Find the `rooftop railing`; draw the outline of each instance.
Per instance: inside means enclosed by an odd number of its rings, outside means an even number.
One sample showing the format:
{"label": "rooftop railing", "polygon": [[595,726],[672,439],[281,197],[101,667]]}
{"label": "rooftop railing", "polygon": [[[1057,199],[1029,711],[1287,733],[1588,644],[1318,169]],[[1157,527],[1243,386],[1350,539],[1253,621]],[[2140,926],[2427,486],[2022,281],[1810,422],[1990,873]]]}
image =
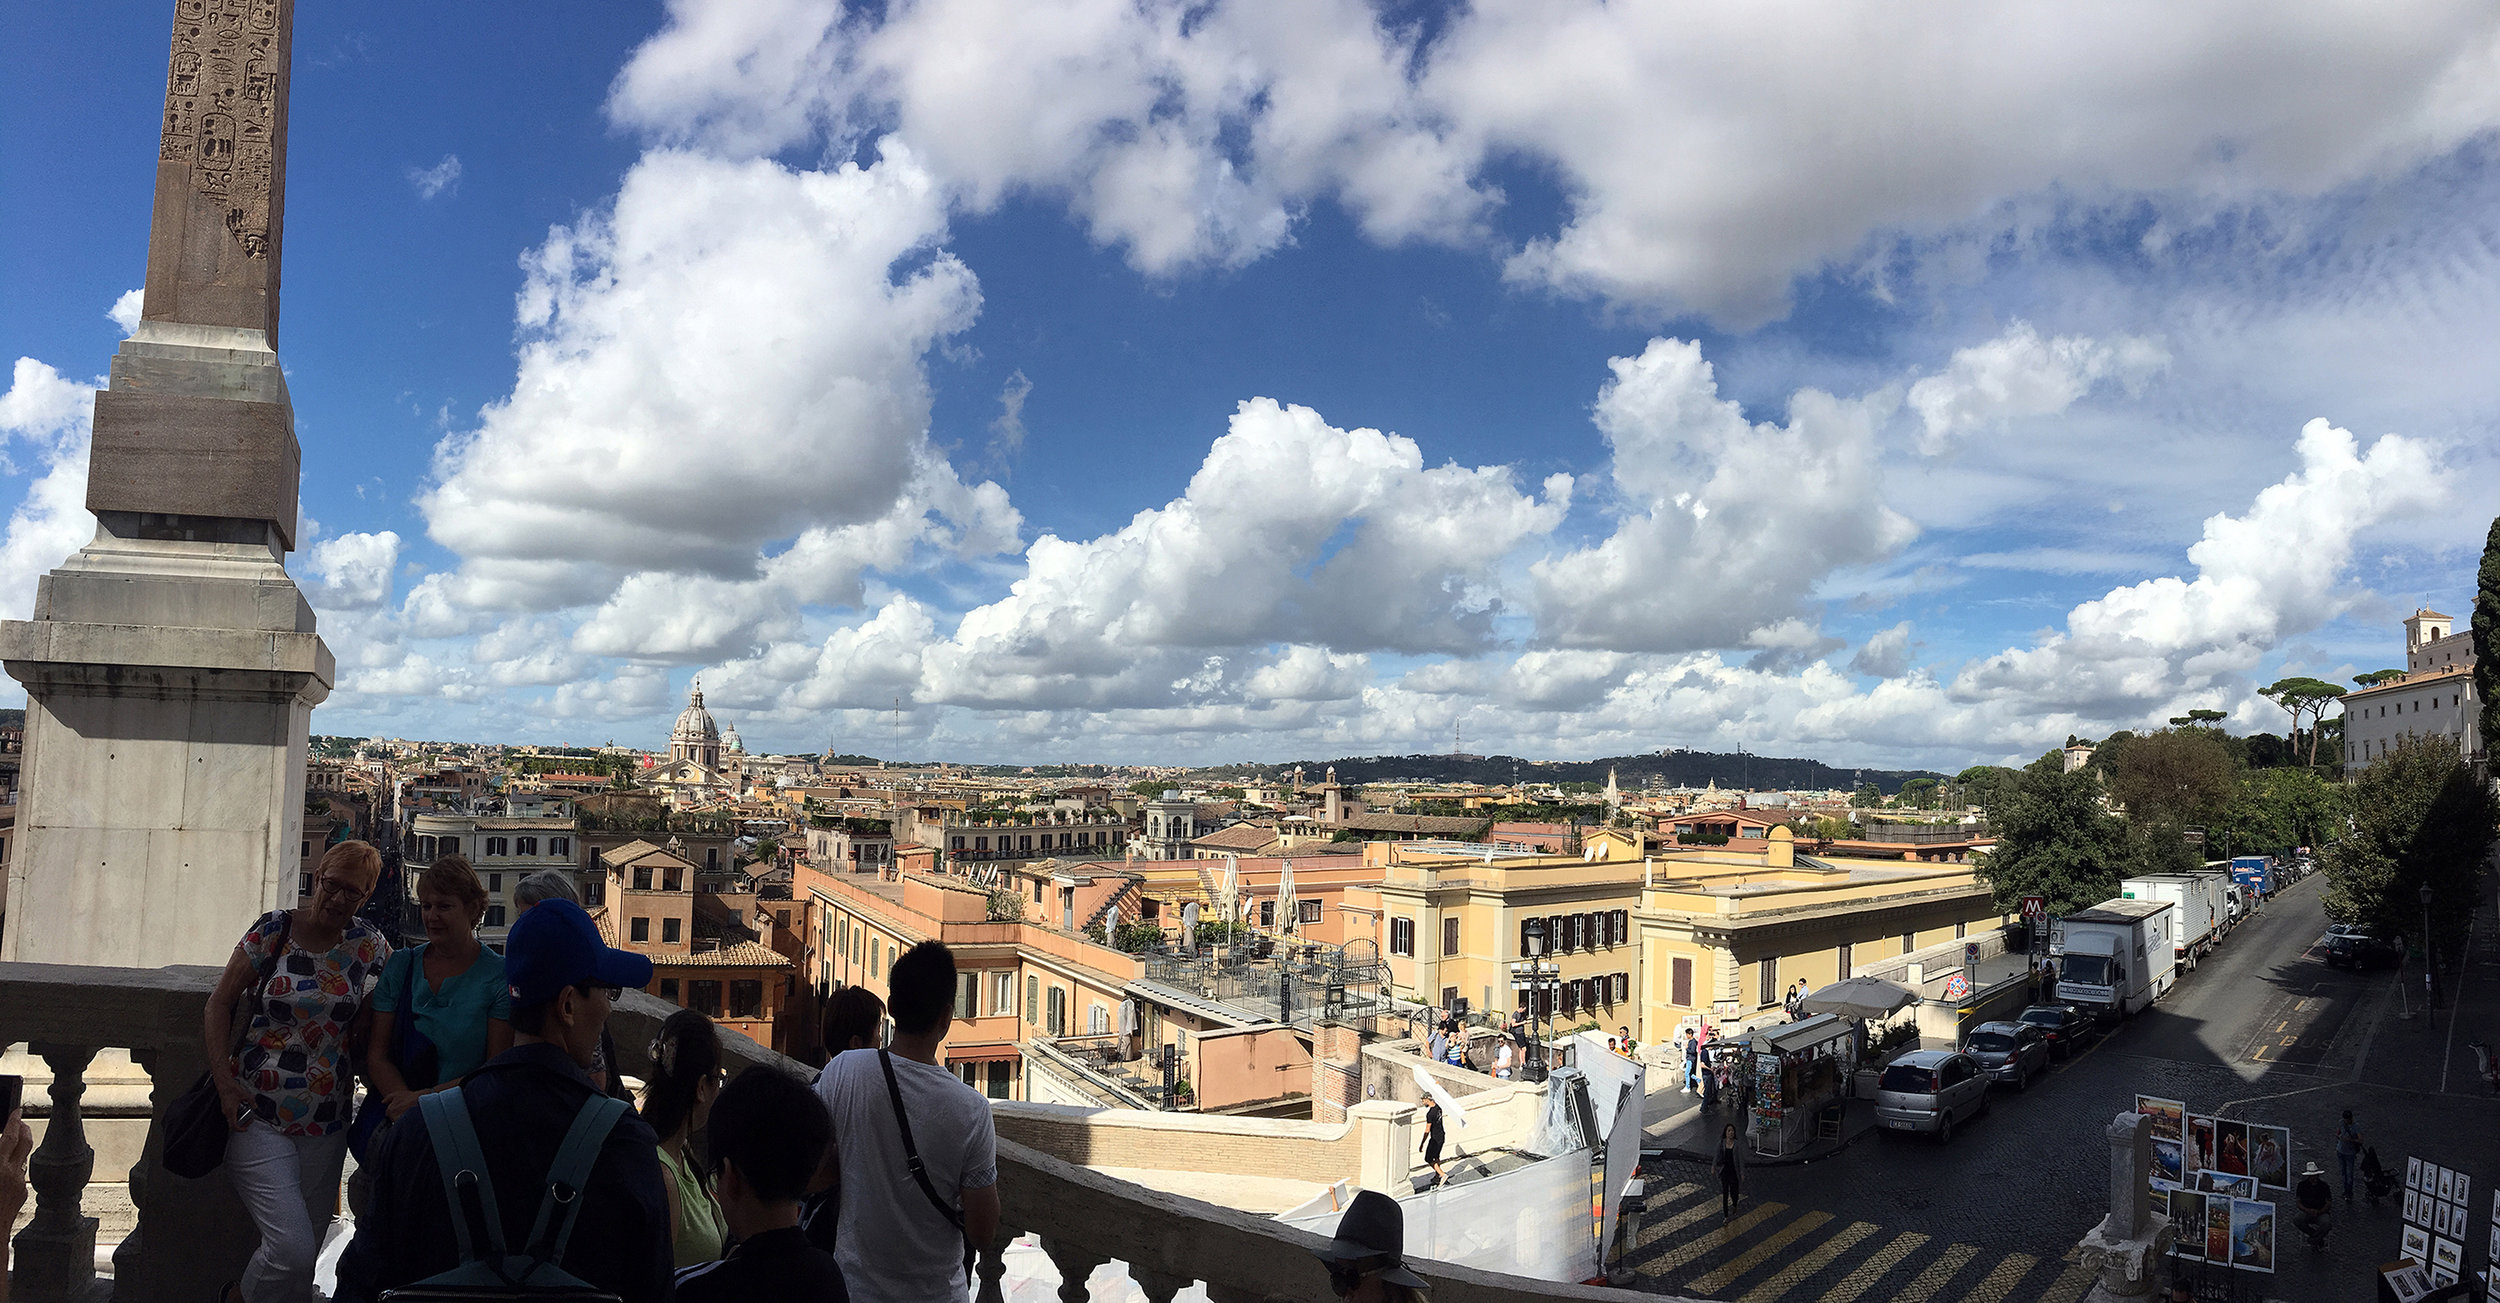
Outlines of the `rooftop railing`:
{"label": "rooftop railing", "polygon": [[[141,969],[0,963],[0,1043],[26,1042],[53,1072],[44,1135],[30,1165],[34,1216],[14,1240],[12,1297],[23,1303],[166,1303],[197,1298],[209,1283],[237,1278],[257,1236],[222,1171],[194,1181],[175,1177],[161,1167],[163,1110],[202,1072],[201,1011],[217,970],[194,966]],[[1326,1275],[1313,1254],[1323,1239],[1267,1218],[1124,1182],[1003,1137],[998,1142],[1003,1223],[993,1242],[979,1247],[975,1298],[1003,1303],[1004,1250],[1018,1235],[1033,1233],[1066,1282],[1059,1297],[1084,1298],[1084,1280],[1105,1263],[1120,1263],[1152,1303],[1167,1303],[1188,1284],[1203,1280],[1212,1303],[1247,1303],[1327,1297]],[[126,1049],[149,1077],[151,1118],[145,1152],[128,1177],[137,1226],[112,1254],[109,1279],[96,1271],[97,1220],[81,1212],[82,1195],[96,1173],[81,1106],[87,1066],[105,1048]],[[1617,1292],[1526,1279],[1441,1263],[1418,1262],[1437,1303],[1508,1303],[1533,1299],[1592,1300],[1619,1298]],[[611,1024],[626,1074],[647,1073],[644,1050],[674,1005],[630,991],[618,1005]],[[720,1036],[732,1072],[759,1067],[807,1079],[807,1068],[725,1027]],[[1106,1118],[1139,1116],[1104,1110]]]}

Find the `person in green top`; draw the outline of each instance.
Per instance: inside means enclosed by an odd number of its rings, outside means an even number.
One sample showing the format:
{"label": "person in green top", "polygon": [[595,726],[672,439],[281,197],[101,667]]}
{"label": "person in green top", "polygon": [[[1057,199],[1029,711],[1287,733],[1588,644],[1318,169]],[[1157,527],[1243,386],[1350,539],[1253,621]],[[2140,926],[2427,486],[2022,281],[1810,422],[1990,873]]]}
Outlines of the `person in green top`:
{"label": "person in green top", "polygon": [[[482,944],[475,932],[486,907],[486,894],[468,860],[456,855],[438,858],[419,875],[415,893],[427,941],[391,955],[371,999],[375,1017],[365,1063],[371,1088],[383,1098],[388,1118],[395,1121],[426,1094],[451,1088],[488,1059],[511,1048],[510,999],[503,957]],[[412,1017],[424,1044],[401,1046],[400,1020]]]}
{"label": "person in green top", "polygon": [[674,1231],[673,1246],[676,1267],[684,1268],[720,1258],[728,1230],[707,1173],[689,1150],[690,1137],[706,1125],[711,1105],[722,1087],[721,1051],[713,1022],[702,1013],[682,1009],[668,1017],[649,1049],[651,1075],[644,1088],[639,1114],[659,1137],[659,1153]]}

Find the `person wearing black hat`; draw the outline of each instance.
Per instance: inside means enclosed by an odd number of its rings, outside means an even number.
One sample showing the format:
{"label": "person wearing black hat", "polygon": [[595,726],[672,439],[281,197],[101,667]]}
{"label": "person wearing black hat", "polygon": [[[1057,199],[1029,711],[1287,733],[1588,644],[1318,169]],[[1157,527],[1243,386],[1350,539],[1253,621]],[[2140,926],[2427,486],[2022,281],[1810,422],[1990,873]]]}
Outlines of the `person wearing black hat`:
{"label": "person wearing black hat", "polygon": [[1366,1190],[1358,1193],[1339,1221],[1332,1242],[1317,1255],[1327,1267],[1332,1293],[1350,1303],[1415,1303],[1425,1297],[1430,1286],[1403,1263],[1403,1214],[1399,1203],[1382,1193]]}
{"label": "person wearing black hat", "polygon": [[[593,920],[569,900],[541,902],[512,924],[505,949],[514,1046],[471,1072],[450,1101],[470,1118],[508,1246],[527,1244],[559,1146],[596,1087],[589,1074],[606,1019],[623,989],[646,987],[654,974],[649,958],[606,946]],[[628,1303],[661,1303],[671,1297],[673,1269],[670,1217],[652,1128],[627,1111],[605,1135],[578,1195],[579,1213],[556,1267]],[[367,1300],[460,1266],[459,1241],[425,1110],[411,1109],[389,1128],[373,1152],[373,1198],[339,1264],[337,1299]]]}

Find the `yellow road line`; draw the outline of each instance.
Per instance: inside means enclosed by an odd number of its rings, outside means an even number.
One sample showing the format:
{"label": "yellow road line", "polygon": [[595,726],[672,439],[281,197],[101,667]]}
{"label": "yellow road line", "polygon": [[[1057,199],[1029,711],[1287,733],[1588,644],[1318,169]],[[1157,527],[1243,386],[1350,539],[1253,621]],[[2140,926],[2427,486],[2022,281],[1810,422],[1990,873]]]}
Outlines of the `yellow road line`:
{"label": "yellow road line", "polygon": [[2032,1269],[2038,1259],[2026,1254],[2016,1253],[2009,1255],[1964,1297],[1963,1303],[2001,1303],[2017,1282]]}
{"label": "yellow road line", "polygon": [[1796,1285],[1820,1271],[1841,1254],[1879,1229],[1871,1223],[1857,1222],[1847,1227],[1742,1296],[1738,1303],[1773,1303]]}
{"label": "yellow road line", "polygon": [[1765,1204],[1707,1233],[1699,1235],[1656,1259],[1639,1264],[1638,1269],[1646,1274],[1660,1275],[1680,1269],[1741,1237],[1769,1218],[1787,1210],[1787,1205],[1774,1202]]}
{"label": "yellow road line", "polygon": [[1823,1297],[1820,1303],[1852,1303],[1909,1255],[1928,1242],[1929,1237],[1922,1233],[1908,1232],[1897,1236],[1848,1275]]}
{"label": "yellow road line", "polygon": [[1958,1243],[1951,1246],[1913,1280],[1903,1292],[1895,1296],[1891,1303],[1925,1303],[1975,1255],[1977,1250],[1974,1246]]}
{"label": "yellow road line", "polygon": [[2096,1274],[2089,1268],[2078,1264],[2069,1267],[2043,1296],[2039,1303],[2074,1303],[2093,1283]]}
{"label": "yellow road line", "polygon": [[1790,1243],[1831,1220],[1830,1214],[1817,1211],[1805,1214],[1717,1269],[1682,1286],[1686,1290],[1713,1293],[1732,1284],[1763,1261]]}
{"label": "yellow road line", "polygon": [[1645,1223],[1637,1245],[1644,1246],[1665,1235],[1681,1229],[1720,1211],[1715,1202],[1707,1200],[1674,1216],[1653,1224]]}

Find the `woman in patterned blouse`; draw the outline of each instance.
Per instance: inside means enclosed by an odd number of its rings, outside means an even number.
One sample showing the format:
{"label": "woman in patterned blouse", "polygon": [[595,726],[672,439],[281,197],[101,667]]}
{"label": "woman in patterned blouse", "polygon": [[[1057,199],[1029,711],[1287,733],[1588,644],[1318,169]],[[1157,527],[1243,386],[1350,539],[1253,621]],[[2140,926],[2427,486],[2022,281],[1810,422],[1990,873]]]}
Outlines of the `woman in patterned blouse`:
{"label": "woman in patterned blouse", "polygon": [[[204,1027],[208,1058],[232,1129],[223,1166],[262,1236],[241,1280],[224,1297],[250,1303],[310,1303],[316,1254],[337,1196],[353,1102],[353,1081],[347,1057],[350,1028],[370,1016],[365,1001],[389,954],[388,942],[354,914],[374,890],[381,867],[381,855],[364,841],[345,841],[329,849],[320,862],[309,898],[292,910],[276,910],[256,921],[239,942],[207,1004]],[[239,1054],[230,1054],[239,1003],[250,1018]]]}

